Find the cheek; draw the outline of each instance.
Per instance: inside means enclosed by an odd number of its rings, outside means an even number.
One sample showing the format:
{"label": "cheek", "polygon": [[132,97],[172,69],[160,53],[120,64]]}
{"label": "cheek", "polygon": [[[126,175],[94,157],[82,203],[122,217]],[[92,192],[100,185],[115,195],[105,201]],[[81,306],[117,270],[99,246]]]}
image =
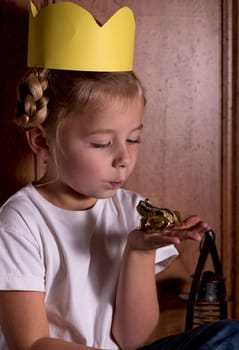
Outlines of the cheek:
{"label": "cheek", "polygon": [[103,165],[104,163],[103,159],[98,157],[93,157],[90,155],[86,153],[70,154],[69,152],[69,156],[62,159],[61,163],[61,167],[62,171],[67,172],[76,172],[79,174],[94,174],[104,167]]}
{"label": "cheek", "polygon": [[131,154],[131,159],[134,164],[136,163],[138,157],[138,153],[139,151],[138,147],[134,147],[136,148],[132,149]]}

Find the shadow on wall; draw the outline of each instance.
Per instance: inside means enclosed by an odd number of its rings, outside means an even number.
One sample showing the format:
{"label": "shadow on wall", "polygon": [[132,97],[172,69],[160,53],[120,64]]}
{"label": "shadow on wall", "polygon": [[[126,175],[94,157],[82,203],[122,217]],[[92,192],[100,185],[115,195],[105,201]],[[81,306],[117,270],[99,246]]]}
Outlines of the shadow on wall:
{"label": "shadow on wall", "polygon": [[0,7],[0,41],[1,45],[0,66],[0,121],[1,125],[0,130],[0,157],[1,161],[0,180],[0,205],[13,193],[24,184],[28,182],[33,173],[32,160],[33,158],[26,141],[24,132],[15,126],[13,121],[15,113],[16,97],[16,89],[18,81],[26,67],[27,53],[28,12],[26,8],[20,8],[15,4],[6,0],[1,0]]}

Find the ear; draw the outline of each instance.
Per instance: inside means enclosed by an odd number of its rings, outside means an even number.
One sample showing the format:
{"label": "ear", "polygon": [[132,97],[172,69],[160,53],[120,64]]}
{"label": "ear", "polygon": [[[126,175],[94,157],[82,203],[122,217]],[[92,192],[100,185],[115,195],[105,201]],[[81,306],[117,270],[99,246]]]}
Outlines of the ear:
{"label": "ear", "polygon": [[41,156],[42,159],[44,159],[48,158],[49,153],[49,149],[48,145],[46,132],[44,128],[41,126],[39,126],[32,129],[26,131],[26,135],[27,139],[29,145],[32,150],[36,155]]}

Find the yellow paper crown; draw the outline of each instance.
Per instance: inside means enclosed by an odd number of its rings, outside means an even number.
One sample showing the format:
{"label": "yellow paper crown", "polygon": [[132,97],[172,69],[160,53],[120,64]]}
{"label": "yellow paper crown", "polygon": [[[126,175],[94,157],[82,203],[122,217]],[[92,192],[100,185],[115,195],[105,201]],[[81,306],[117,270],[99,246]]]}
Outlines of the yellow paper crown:
{"label": "yellow paper crown", "polygon": [[124,7],[119,10],[101,27],[89,12],[78,5],[70,2],[61,2],[49,5],[38,12],[34,4],[30,1],[29,27],[28,48],[28,66],[55,69],[93,71],[129,71],[133,69],[134,42],[135,28],[135,19],[133,13],[128,7]]}

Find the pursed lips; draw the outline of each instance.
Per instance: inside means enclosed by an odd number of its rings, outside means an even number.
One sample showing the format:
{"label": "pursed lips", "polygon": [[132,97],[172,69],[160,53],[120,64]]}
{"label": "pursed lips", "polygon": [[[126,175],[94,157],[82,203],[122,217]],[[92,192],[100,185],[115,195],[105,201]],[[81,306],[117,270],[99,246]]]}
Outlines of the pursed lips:
{"label": "pursed lips", "polygon": [[121,187],[123,183],[123,181],[109,181],[109,184],[113,187],[118,188],[116,187]]}

